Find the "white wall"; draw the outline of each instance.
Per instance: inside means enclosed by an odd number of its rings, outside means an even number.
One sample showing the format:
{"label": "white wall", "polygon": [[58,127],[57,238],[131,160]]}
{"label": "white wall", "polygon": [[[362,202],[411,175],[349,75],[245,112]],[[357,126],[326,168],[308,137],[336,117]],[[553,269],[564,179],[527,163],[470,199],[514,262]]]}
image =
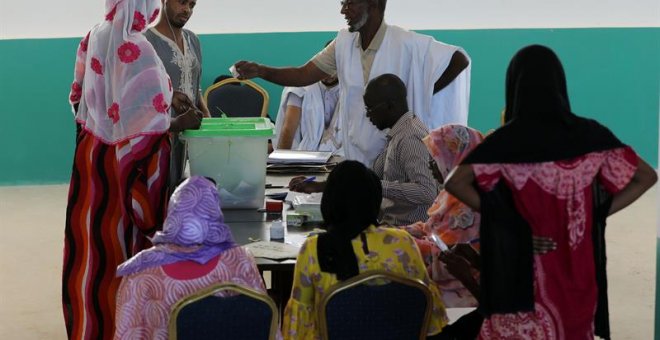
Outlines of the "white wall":
{"label": "white wall", "polygon": [[[660,0],[389,0],[386,16],[387,21],[411,29],[466,29],[489,28],[559,28],[582,27],[660,27]],[[306,31],[334,31],[346,25],[339,11],[339,0],[198,0],[197,9],[188,27],[199,33],[275,32]],[[0,0],[0,39],[59,37],[80,37],[92,26],[103,18],[103,0],[70,0],[66,1],[48,0]]]}

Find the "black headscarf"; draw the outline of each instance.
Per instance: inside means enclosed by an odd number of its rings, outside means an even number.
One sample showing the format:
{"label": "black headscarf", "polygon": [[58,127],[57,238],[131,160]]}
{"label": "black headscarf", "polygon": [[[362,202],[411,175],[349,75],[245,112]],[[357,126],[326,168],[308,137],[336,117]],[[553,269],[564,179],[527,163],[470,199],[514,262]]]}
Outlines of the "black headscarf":
{"label": "black headscarf", "polygon": [[553,161],[572,158],[592,152],[606,150],[624,146],[608,129],[595,121],[577,116],[571,112],[564,71],[559,59],[551,49],[540,45],[531,45],[520,50],[513,58],[509,66],[506,77],[506,93],[505,124],[490,135],[464,160],[463,164],[484,163],[521,163]]}
{"label": "black headscarf", "polygon": [[[480,163],[528,163],[554,161],[573,158],[590,152],[606,150],[624,146],[609,130],[593,120],[578,117],[571,112],[562,64],[552,50],[544,46],[534,45],[523,48],[515,55],[509,66],[506,79],[506,92],[505,125],[490,135],[464,160],[463,164]],[[488,192],[480,191],[481,207],[481,219],[480,232],[482,265],[480,311],[486,315],[534,310],[533,273],[533,256],[531,227],[515,208],[511,191],[502,181],[494,189]],[[605,339],[610,339],[607,294],[606,263],[604,236],[605,221],[612,199],[595,182],[592,188],[594,192],[592,240],[594,244],[594,258],[598,288],[598,299],[595,320],[595,334]]]}
{"label": "black headscarf", "polygon": [[353,250],[351,241],[372,224],[377,226],[377,219],[382,199],[382,187],[379,179],[376,174],[361,163],[356,161],[343,161],[329,174],[321,203],[321,211],[327,232],[319,235],[317,250],[321,271],[336,274],[338,279],[343,281],[358,274],[359,270],[356,256]]}

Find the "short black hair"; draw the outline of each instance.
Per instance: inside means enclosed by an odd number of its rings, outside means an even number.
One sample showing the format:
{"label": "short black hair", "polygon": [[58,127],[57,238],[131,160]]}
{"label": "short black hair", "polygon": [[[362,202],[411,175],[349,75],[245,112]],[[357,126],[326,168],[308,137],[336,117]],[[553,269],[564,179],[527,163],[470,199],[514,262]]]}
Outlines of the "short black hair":
{"label": "short black hair", "polygon": [[367,89],[374,93],[377,93],[380,98],[388,98],[392,101],[401,101],[406,102],[407,98],[407,91],[405,83],[395,74],[388,73],[386,74],[382,74],[369,81],[367,85]]}

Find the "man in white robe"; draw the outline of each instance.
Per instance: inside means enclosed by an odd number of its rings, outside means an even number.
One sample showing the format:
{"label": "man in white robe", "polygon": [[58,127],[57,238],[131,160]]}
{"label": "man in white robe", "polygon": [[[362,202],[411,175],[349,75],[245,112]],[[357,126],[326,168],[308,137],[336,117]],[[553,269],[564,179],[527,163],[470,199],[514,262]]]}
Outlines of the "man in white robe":
{"label": "man in white robe", "polygon": [[386,73],[393,73],[403,80],[407,88],[409,106],[430,129],[449,123],[467,124],[469,93],[470,62],[464,50],[458,47],[437,42],[431,37],[408,31],[399,27],[386,24],[383,19],[387,0],[343,0],[341,4],[341,12],[345,17],[349,27],[340,31],[333,42],[302,67],[277,68],[246,61],[239,61],[234,65],[241,79],[257,77],[285,86],[306,86],[335,73],[340,80],[339,118],[345,158],[357,160],[370,167],[385,145],[385,132],[377,130],[366,118],[363,101],[364,89],[369,80]]}
{"label": "man in white robe", "polygon": [[272,144],[275,149],[284,149],[314,151],[330,151],[336,154],[342,155],[338,116],[336,111],[339,94],[339,88],[336,76],[332,76],[317,83],[304,87],[285,87],[282,93],[279,109],[276,120],[276,134]]}

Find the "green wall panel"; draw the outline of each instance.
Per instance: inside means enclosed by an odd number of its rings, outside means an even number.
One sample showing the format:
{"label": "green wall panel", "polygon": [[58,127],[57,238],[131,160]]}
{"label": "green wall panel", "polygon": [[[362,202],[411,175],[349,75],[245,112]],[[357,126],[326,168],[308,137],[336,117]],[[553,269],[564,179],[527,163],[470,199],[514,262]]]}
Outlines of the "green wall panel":
{"label": "green wall panel", "polygon": [[660,278],[660,239],[657,239],[656,256],[656,295],[655,304],[654,339],[660,340]]}
{"label": "green wall panel", "polygon": [[[506,67],[513,54],[523,46],[534,43],[544,44],[554,48],[564,63],[574,112],[597,119],[610,128],[625,142],[631,145],[657,168],[658,125],[660,81],[660,28],[606,28],[602,29],[555,29],[422,31],[442,41],[463,46],[472,58],[472,83],[469,125],[484,131],[497,127],[500,111],[504,105],[503,88]],[[74,144],[74,124],[67,100],[78,38],[54,39],[0,40],[0,116],[4,121],[0,133],[0,185],[62,183],[69,180]],[[301,65],[316,53],[335,32],[306,32],[299,33],[220,34],[200,36],[203,52],[203,88],[207,88],[218,74],[228,74],[228,67],[237,60],[244,59],[280,66]],[[257,79],[270,93],[269,115],[274,118],[280,97],[281,87]]]}

